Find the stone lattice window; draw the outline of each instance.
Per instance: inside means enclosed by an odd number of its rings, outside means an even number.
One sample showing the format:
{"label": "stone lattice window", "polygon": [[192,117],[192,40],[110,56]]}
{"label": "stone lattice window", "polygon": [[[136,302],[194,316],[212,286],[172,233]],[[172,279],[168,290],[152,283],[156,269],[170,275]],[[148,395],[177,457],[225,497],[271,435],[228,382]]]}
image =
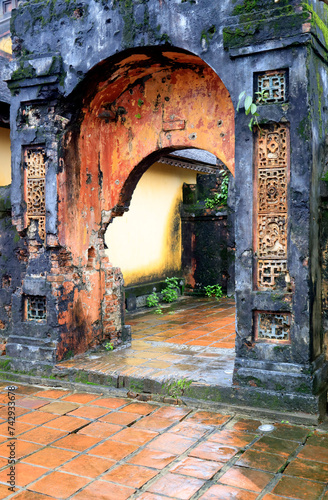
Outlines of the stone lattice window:
{"label": "stone lattice window", "polygon": [[290,343],[290,314],[282,312],[272,313],[256,311],[254,316],[255,328],[255,341],[261,341],[278,343]]}
{"label": "stone lattice window", "polygon": [[274,288],[276,284],[277,279],[278,279],[282,276],[286,276],[287,272],[287,263],[288,262],[276,259],[269,260],[258,260],[258,282],[259,288]]}
{"label": "stone lattice window", "polygon": [[27,321],[39,321],[46,320],[46,297],[40,296],[25,296],[26,304],[26,317]]}
{"label": "stone lattice window", "polygon": [[256,99],[257,103],[265,104],[282,103],[287,101],[287,73],[285,69],[280,71],[269,71],[265,73],[257,75],[257,91],[262,95],[256,94]]}
{"label": "stone lattice window", "polygon": [[45,239],[45,174],[46,169],[45,164],[45,153],[43,148],[26,148],[24,155],[26,186],[27,218],[27,225],[33,219],[39,221],[39,234],[41,239]]}
{"label": "stone lattice window", "polygon": [[288,174],[288,131],[286,126],[275,124],[261,129],[256,140],[256,160],[255,171],[256,193],[255,228],[255,236],[254,241],[257,271],[257,277],[256,288],[260,290],[275,289],[279,281],[279,287],[283,284],[280,278],[284,278],[287,274],[287,233],[288,207],[287,202]]}

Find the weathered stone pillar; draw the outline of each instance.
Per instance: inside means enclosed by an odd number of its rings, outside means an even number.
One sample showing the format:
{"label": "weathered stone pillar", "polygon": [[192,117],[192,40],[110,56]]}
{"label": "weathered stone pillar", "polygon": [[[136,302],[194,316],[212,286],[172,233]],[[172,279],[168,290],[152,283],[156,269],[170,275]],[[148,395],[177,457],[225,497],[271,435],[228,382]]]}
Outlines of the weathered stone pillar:
{"label": "weathered stone pillar", "polygon": [[12,298],[12,327],[7,346],[7,354],[13,358],[13,368],[30,370],[33,366],[46,369],[54,365],[58,331],[57,308],[57,298],[50,279],[51,273],[51,247],[56,240],[57,222],[57,185],[56,181],[57,169],[57,134],[61,131],[62,123],[55,114],[58,96],[58,80],[61,69],[60,64],[60,57],[46,57],[17,63],[12,75],[9,85],[13,96],[11,106],[12,179],[11,199],[12,207],[12,219],[20,235],[26,241],[26,272],[21,284],[15,291]]}
{"label": "weathered stone pillar", "polygon": [[[323,112],[327,94],[327,49],[320,27],[323,19],[327,18],[326,8],[316,2],[310,7],[295,1],[292,6],[282,2],[275,8],[267,3],[256,8],[257,17],[250,19],[241,4],[234,9],[235,18],[229,27],[225,27],[225,44],[230,56],[243,70],[243,90],[252,97],[258,108],[260,126],[248,129],[250,115],[238,114],[236,124],[236,278],[237,326],[236,356],[234,378],[235,395],[242,401],[276,410],[284,408],[293,411],[302,411],[322,415],[326,412],[327,366],[321,330],[321,275],[319,257],[319,181],[324,165],[323,159],[325,120]],[[283,39],[288,18],[293,29],[288,29],[288,38]]]}

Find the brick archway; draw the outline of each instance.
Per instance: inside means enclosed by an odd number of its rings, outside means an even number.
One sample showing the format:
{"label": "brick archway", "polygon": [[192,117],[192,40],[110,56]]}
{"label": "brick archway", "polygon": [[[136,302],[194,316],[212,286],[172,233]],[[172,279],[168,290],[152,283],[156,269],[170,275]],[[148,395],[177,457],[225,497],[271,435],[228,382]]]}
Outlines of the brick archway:
{"label": "brick archway", "polygon": [[[234,174],[234,109],[228,90],[214,71],[197,56],[188,53],[162,49],[135,53],[110,66],[103,64],[93,71],[93,83],[89,84],[82,106],[83,115],[78,132],[74,125],[65,135],[59,180],[60,200],[58,214],[60,244],[69,251],[73,264],[81,266],[84,285],[75,287],[72,302],[63,308],[60,319],[65,330],[58,351],[59,360],[68,349],[80,353],[97,341],[110,337],[116,342],[120,336],[122,303],[123,299],[119,292],[120,272],[112,268],[103,255],[103,234],[113,216],[121,215],[128,207],[134,189],[143,172],[164,152],[191,147],[204,149],[216,155]],[[85,337],[76,342],[76,336],[69,333],[76,330],[74,322],[83,315],[83,329]],[[90,248],[92,248],[94,265],[90,266]],[[72,313],[81,302],[85,308],[78,307],[77,315]],[[96,338],[93,332],[96,322],[98,326]],[[92,284],[88,292],[87,281]],[[99,329],[99,315],[102,323]]]}

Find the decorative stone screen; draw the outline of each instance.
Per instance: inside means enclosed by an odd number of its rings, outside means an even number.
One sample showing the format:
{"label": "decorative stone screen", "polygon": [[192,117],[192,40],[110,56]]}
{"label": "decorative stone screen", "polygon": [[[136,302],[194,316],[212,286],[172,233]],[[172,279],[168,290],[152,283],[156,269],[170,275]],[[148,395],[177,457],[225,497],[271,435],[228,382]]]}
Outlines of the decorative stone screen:
{"label": "decorative stone screen", "polygon": [[263,74],[257,75],[257,92],[256,96],[257,103],[265,104],[269,104],[285,102],[287,99],[287,73],[284,69],[280,71],[273,71],[267,72]]}
{"label": "decorative stone screen", "polygon": [[27,216],[27,225],[33,219],[39,221],[39,234],[41,239],[45,240],[45,153],[43,148],[27,148],[24,153],[26,188]]}
{"label": "decorative stone screen", "polygon": [[27,321],[35,321],[46,320],[46,297],[40,296],[26,296],[25,301],[26,299],[26,317]]}
{"label": "decorative stone screen", "polygon": [[288,212],[287,198],[288,176],[288,128],[278,123],[261,129],[258,133],[256,142],[255,191],[257,200],[255,206],[255,236],[254,241],[257,271],[256,288],[260,290],[275,289],[278,284],[278,278],[284,278],[287,273],[287,234]]}
{"label": "decorative stone screen", "polygon": [[275,342],[284,343],[290,343],[290,314],[280,312],[276,313],[272,313],[256,311],[254,316],[255,326],[255,341]]}

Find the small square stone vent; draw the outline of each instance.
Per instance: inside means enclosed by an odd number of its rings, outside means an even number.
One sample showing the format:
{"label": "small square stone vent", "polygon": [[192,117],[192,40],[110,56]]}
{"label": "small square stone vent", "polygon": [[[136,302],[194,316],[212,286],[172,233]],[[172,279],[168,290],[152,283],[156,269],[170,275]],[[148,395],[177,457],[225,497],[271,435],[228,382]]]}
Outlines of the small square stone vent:
{"label": "small square stone vent", "polygon": [[261,74],[257,74],[256,91],[256,102],[259,104],[269,104],[282,103],[287,101],[287,70],[281,70],[279,71],[269,71]]}
{"label": "small square stone vent", "polygon": [[26,321],[42,321],[46,320],[46,297],[40,296],[26,296]]}
{"label": "small square stone vent", "polygon": [[270,312],[256,311],[254,316],[255,336],[255,341],[263,342],[286,343],[290,343],[290,314],[283,312]]}

